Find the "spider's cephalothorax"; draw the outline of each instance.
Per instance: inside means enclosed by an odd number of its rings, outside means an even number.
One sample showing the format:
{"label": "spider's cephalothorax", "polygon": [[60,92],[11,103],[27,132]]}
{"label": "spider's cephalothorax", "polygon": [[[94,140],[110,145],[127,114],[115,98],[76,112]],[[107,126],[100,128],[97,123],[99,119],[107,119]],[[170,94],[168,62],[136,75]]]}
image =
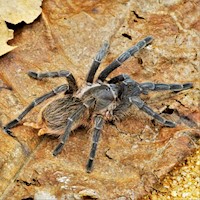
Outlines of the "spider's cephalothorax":
{"label": "spider's cephalothorax", "polygon": [[127,112],[133,104],[142,110],[162,124],[169,127],[174,127],[175,123],[165,119],[156,113],[143,102],[140,98],[140,94],[148,94],[148,91],[168,90],[175,91],[179,91],[191,88],[193,83],[177,84],[169,84],[145,82],[146,83],[138,83],[132,79],[128,75],[122,74],[114,77],[107,81],[105,81],[108,75],[122,64],[126,60],[144,47],[152,42],[153,38],[148,36],[122,54],[101,72],[96,81],[97,82],[93,82],[95,74],[99,66],[101,61],[105,56],[108,49],[108,45],[106,42],[97,54],[93,62],[90,70],[86,78],[86,82],[85,86],[79,89],[73,76],[70,72],[66,71],[39,73],[30,71],[28,75],[33,78],[38,80],[49,77],[66,77],[68,84],[61,85],[49,92],[33,101],[19,116],[4,127],[5,132],[14,137],[10,129],[17,125],[31,109],[49,98],[61,93],[64,95],[55,99],[50,102],[41,110],[38,121],[37,123],[24,123],[24,124],[40,129],[38,133],[40,135],[44,134],[61,135],[60,142],[53,152],[55,156],[61,151],[71,132],[73,130],[82,125],[89,125],[92,120],[94,122],[93,131],[93,141],[87,165],[87,172],[91,171],[101,131],[105,121],[121,119],[125,112]]}

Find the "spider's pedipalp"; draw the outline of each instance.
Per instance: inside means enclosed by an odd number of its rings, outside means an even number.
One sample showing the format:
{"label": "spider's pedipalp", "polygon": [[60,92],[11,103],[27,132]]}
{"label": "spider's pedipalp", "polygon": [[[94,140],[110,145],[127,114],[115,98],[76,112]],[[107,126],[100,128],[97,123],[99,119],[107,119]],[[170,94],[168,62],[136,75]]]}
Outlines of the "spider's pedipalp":
{"label": "spider's pedipalp", "polygon": [[95,116],[95,120],[94,118],[95,123],[94,127],[93,132],[92,147],[91,148],[89,157],[86,167],[87,172],[90,173],[92,169],[93,163],[97,148],[98,142],[100,137],[101,131],[102,130],[104,121],[102,116],[100,115]]}
{"label": "spider's pedipalp", "polygon": [[71,132],[71,130],[73,123],[79,119],[83,115],[85,111],[88,107],[92,106],[95,100],[93,97],[92,99],[90,99],[85,103],[81,105],[78,107],[77,108],[73,114],[69,116],[66,122],[66,127],[64,133],[61,138],[60,142],[57,146],[53,152],[54,157],[55,156],[60,153],[64,146],[64,145],[66,142]]}
{"label": "spider's pedipalp", "polygon": [[176,84],[168,84],[160,83],[144,82],[146,83],[141,83],[140,86],[142,89],[147,90],[157,91],[162,90],[180,91],[188,89],[193,87],[193,84],[192,83]]}
{"label": "spider's pedipalp", "polygon": [[59,93],[66,91],[66,90],[70,88],[69,87],[69,86],[65,84],[60,86],[59,86],[54,89],[48,93],[45,94],[40,97],[37,98],[33,101],[29,105],[18,117],[10,122],[3,128],[6,133],[13,137],[14,137],[14,136],[11,131],[10,129],[16,126],[34,107],[48,99],[58,94]]}
{"label": "spider's pedipalp", "polygon": [[86,81],[88,83],[93,83],[93,80],[96,72],[101,63],[102,60],[105,56],[108,50],[109,46],[108,42],[105,42],[99,51],[94,59],[93,63],[92,64],[89,72],[87,76]]}
{"label": "spider's pedipalp", "polygon": [[174,127],[177,125],[173,122],[165,119],[155,112],[149,107],[138,97],[130,97],[129,99],[130,103],[134,104],[135,105],[140,109],[147,113],[147,114],[151,116],[159,122],[164,125],[170,127]]}
{"label": "spider's pedipalp", "polygon": [[65,70],[61,70],[61,71],[52,72],[36,73],[38,72],[29,71],[28,74],[30,77],[35,79],[40,80],[44,78],[49,78],[64,77],[66,78],[69,84],[69,88],[68,92],[72,93],[78,90],[78,87],[76,81],[74,77],[71,73],[71,72]]}
{"label": "spider's pedipalp", "polygon": [[102,71],[98,77],[98,81],[102,81],[102,82],[106,79],[109,74],[117,68],[125,61],[130,57],[132,56],[143,48],[147,45],[151,43],[153,39],[153,37],[151,36],[149,36],[140,41],[134,46],[130,48],[125,52],[122,54],[109,65]]}

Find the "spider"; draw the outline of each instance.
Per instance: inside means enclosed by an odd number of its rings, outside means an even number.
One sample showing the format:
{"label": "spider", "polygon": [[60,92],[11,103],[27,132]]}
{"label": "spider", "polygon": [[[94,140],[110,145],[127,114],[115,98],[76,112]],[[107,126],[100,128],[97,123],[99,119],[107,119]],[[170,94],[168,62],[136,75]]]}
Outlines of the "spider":
{"label": "spider", "polygon": [[71,132],[82,125],[90,126],[91,120],[93,124],[93,132],[92,143],[90,152],[86,167],[86,171],[89,173],[92,169],[98,143],[104,123],[115,120],[121,120],[130,107],[134,105],[146,113],[165,126],[170,127],[175,127],[175,123],[165,119],[148,107],[143,100],[140,99],[140,94],[148,94],[149,91],[158,91],[162,90],[181,91],[192,87],[192,83],[176,84],[153,83],[149,82],[139,83],[132,79],[127,74],[121,74],[105,81],[109,74],[117,68],[125,61],[139,51],[152,42],[153,38],[152,36],[148,36],[133,46],[123,53],[104,69],[99,75],[96,81],[94,83],[94,76],[102,60],[105,56],[108,50],[109,44],[105,42],[95,57],[88,74],[86,78],[86,82],[83,87],[79,88],[73,75],[68,71],[63,70],[59,71],[40,73],[29,71],[28,75],[32,78],[39,80],[45,78],[66,77],[68,84],[64,84],[57,87],[51,91],[36,99],[15,119],[10,122],[4,127],[4,131],[11,136],[15,137],[10,130],[19,123],[35,106],[60,93],[65,94],[62,96],[52,100],[43,107],[40,112],[37,123],[24,123],[24,125],[30,126],[39,130],[38,135],[48,134],[60,136],[60,141],[56,148],[54,149],[53,154],[55,156],[61,152]]}

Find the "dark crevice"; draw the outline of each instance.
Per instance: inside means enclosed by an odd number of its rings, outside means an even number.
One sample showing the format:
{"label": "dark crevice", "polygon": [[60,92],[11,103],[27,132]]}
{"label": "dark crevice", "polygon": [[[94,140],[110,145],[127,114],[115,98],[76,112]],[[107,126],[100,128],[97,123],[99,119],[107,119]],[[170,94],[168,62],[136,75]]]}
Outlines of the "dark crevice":
{"label": "dark crevice", "polygon": [[151,119],[151,122],[155,128],[156,124],[156,123],[155,119]]}
{"label": "dark crevice", "polygon": [[11,29],[16,30],[21,29],[27,24],[25,22],[21,22],[17,24],[13,24],[8,22],[6,22],[8,28]]}
{"label": "dark crevice", "polygon": [[33,185],[36,186],[40,186],[40,184],[38,180],[34,179],[32,179],[32,182],[28,182],[23,180],[16,180],[16,182],[24,185],[29,186]]}
{"label": "dark crevice", "polygon": [[112,160],[113,158],[106,153],[111,149],[107,149],[105,153],[105,155],[108,159]]}
{"label": "dark crevice", "polygon": [[[180,120],[185,124],[190,127],[198,127],[197,123],[187,116],[183,115],[182,115],[177,111],[176,110],[176,115],[179,116]],[[186,107],[184,104],[183,105],[181,101],[175,99],[177,103],[178,102],[181,106]]]}
{"label": "dark crevice", "polygon": [[[195,121],[194,121],[187,116],[183,115],[182,115],[177,111],[179,110],[169,108],[168,106],[166,109],[162,111],[162,113],[172,115],[170,114],[174,114],[179,117],[179,122],[181,122],[188,126],[192,128],[193,127],[198,127],[198,126]],[[181,103],[180,104],[183,106]]]}
{"label": "dark crevice", "polygon": [[128,38],[130,40],[132,40],[132,37],[129,35],[125,33],[123,33],[122,36]]}
{"label": "dark crevice", "polygon": [[134,11],[132,11],[136,17],[136,18],[141,19],[145,19],[145,18],[140,16]]}
{"label": "dark crevice", "polygon": [[18,180],[15,182],[23,184],[27,186],[30,186],[32,184],[26,181],[20,180]]}
{"label": "dark crevice", "polygon": [[[13,24],[6,22],[7,27],[10,29],[14,30],[14,36],[16,36],[20,34],[25,26],[28,25],[24,22],[21,22],[15,25],[16,24]],[[12,42],[14,39],[14,38],[10,40],[9,39],[8,44],[12,44]]]}
{"label": "dark crevice", "polygon": [[85,196],[81,198],[84,200],[97,200],[99,198],[92,198],[94,197],[87,195],[89,196]]}
{"label": "dark crevice", "polygon": [[138,64],[142,65],[143,63],[143,62],[142,58],[138,58]]}
{"label": "dark crevice", "polygon": [[162,111],[162,113],[171,114],[175,113],[174,112],[174,109],[172,109],[168,107],[166,109]]}
{"label": "dark crevice", "polygon": [[185,107],[184,103],[183,105],[182,102],[176,99],[174,100],[179,103],[181,106]]}
{"label": "dark crevice", "polygon": [[30,197],[26,197],[28,198],[23,198],[20,200],[34,200],[34,198]]}
{"label": "dark crevice", "polygon": [[109,123],[109,125],[114,126],[116,126],[115,121],[116,120],[110,120],[106,123]]}

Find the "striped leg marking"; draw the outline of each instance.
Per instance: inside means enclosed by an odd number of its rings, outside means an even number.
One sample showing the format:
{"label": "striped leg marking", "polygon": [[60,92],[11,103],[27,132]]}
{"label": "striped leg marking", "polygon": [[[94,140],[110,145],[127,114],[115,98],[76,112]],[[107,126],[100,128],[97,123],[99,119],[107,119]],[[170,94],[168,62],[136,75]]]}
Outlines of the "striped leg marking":
{"label": "striped leg marking", "polygon": [[57,146],[53,152],[53,155],[56,156],[60,153],[64,146],[64,145],[69,137],[73,123],[81,117],[86,109],[92,105],[93,105],[93,104],[95,100],[93,99],[92,99],[88,100],[88,101],[77,108],[77,110],[67,119],[65,131],[62,137],[61,138],[60,142]]}
{"label": "striped leg marking", "polygon": [[136,97],[130,97],[129,99],[130,103],[134,104],[135,105],[140,109],[147,113],[147,114],[151,116],[159,122],[165,126],[171,127],[175,127],[177,125],[173,122],[165,119],[155,112],[144,103],[140,98]]}
{"label": "striped leg marking", "polygon": [[139,51],[152,42],[153,38],[150,36],[147,37],[140,41],[134,46],[130,48],[125,52],[122,54],[109,65],[102,71],[98,77],[98,80],[103,82],[107,77],[110,73],[120,66],[124,62],[129,58]]}
{"label": "striped leg marking", "polygon": [[110,45],[106,42],[105,42],[99,51],[94,59],[94,60],[91,67],[86,79],[86,82],[89,83],[93,83],[94,77],[96,72],[100,65],[102,60],[105,56],[108,50],[109,46]]}
{"label": "striped leg marking", "polygon": [[70,72],[65,70],[60,70],[62,71],[51,72],[39,73],[31,71],[28,72],[28,75],[32,78],[39,80],[43,79],[44,78],[50,78],[65,77],[67,80],[69,84],[69,92],[70,90],[72,94],[73,92],[77,91],[78,87],[76,81],[74,77]]}
{"label": "striped leg marking", "polygon": [[158,83],[144,82],[146,83],[142,83],[141,82],[140,87],[145,90],[157,91],[162,90],[160,91],[164,90],[179,91],[180,91],[192,88],[193,86],[193,84],[192,83],[176,84],[168,84]]}
{"label": "striped leg marking", "polygon": [[14,127],[29,113],[34,107],[48,99],[58,94],[59,93],[63,92],[69,89],[69,86],[65,84],[60,86],[59,86],[48,93],[47,93],[40,97],[35,99],[18,117],[10,122],[5,126],[4,127],[4,132],[5,132],[9,135],[13,137],[15,137],[10,129]]}
{"label": "striped leg marking", "polygon": [[95,124],[93,132],[93,137],[92,146],[91,148],[89,157],[86,167],[87,172],[90,173],[92,169],[93,163],[97,148],[98,142],[100,137],[101,131],[103,127],[104,120],[103,120],[102,116],[98,115],[95,118]]}

